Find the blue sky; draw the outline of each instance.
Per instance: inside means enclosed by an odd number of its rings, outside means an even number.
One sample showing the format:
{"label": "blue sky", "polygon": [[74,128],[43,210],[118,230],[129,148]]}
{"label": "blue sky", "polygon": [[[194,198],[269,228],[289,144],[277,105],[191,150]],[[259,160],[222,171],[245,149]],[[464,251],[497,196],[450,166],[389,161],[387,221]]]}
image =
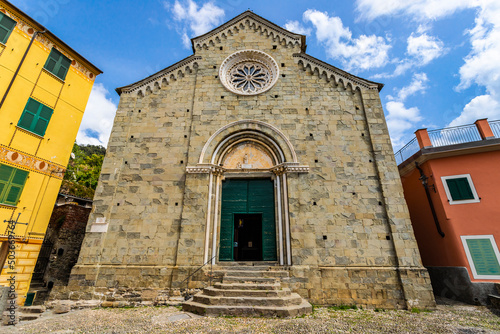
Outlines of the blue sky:
{"label": "blue sky", "polygon": [[358,76],[386,84],[380,95],[395,150],[411,139],[415,130],[422,127],[437,128],[473,123],[478,118],[500,119],[500,0],[387,0],[323,1],[251,1],[233,0],[211,1],[176,0],[171,1],[151,0],[142,1],[44,0],[10,0],[14,4],[45,26],[104,72],[97,77],[77,139],[78,143],[107,145],[108,138],[119,98],[113,89],[135,82],[164,68],[192,54],[189,39],[208,31],[249,9],[280,26],[307,35],[307,53]]}

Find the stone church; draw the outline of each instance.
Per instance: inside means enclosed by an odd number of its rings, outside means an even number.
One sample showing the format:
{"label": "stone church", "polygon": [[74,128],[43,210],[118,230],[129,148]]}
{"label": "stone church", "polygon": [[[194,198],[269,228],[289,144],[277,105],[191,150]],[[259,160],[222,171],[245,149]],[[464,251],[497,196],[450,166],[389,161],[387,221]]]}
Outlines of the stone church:
{"label": "stone church", "polygon": [[[433,307],[434,301],[428,273],[421,263],[388,133],[379,95],[383,85],[355,76],[306,54],[306,37],[286,30],[247,10],[212,31],[192,39],[192,55],[136,83],[117,89],[120,100],[91,215],[77,265],[73,268],[68,286],[55,289],[56,298],[154,301],[176,293],[187,283],[191,289],[208,287],[211,273],[253,265],[285,273],[281,286],[315,304],[337,304],[390,308]],[[196,274],[185,279],[206,263]]]}

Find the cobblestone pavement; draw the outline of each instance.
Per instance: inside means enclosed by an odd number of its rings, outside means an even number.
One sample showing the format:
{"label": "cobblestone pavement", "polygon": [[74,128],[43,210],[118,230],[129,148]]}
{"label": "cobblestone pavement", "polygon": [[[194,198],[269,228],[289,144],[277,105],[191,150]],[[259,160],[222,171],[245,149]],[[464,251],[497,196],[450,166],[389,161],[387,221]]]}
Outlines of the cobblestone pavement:
{"label": "cobblestone pavement", "polygon": [[411,311],[379,310],[362,310],[356,309],[340,310],[336,308],[316,307],[313,314],[298,318],[282,319],[225,317],[214,318],[200,317],[183,312],[177,307],[150,307],[76,310],[66,314],[56,315],[49,312],[44,313],[40,319],[21,323],[14,327],[0,327],[0,333],[55,333],[59,334],[82,333],[230,333],[459,333],[463,334],[484,333],[500,333],[500,312],[483,307],[464,305],[439,305],[436,310],[430,311],[415,310]]}

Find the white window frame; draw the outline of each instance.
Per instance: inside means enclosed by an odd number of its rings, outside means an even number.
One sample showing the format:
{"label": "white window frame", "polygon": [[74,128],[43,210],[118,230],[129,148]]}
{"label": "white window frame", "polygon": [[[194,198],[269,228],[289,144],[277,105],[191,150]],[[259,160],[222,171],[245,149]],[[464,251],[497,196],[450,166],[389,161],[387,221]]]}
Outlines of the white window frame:
{"label": "white window frame", "polygon": [[[449,204],[453,205],[456,204],[460,204],[475,203],[480,202],[480,200],[471,178],[470,174],[460,174],[462,175],[443,176],[441,177],[442,183],[444,187]],[[449,189],[446,180],[450,179],[463,178],[467,178],[470,187],[474,197],[473,199],[465,200],[453,200]]]}
{"label": "white window frame", "polygon": [[492,279],[496,280],[500,279],[500,275],[478,275],[470,252],[468,246],[466,242],[467,239],[489,239],[490,241],[498,263],[500,264],[500,253],[496,243],[493,235],[467,235],[465,236],[461,236],[462,243],[473,275],[474,279]]}

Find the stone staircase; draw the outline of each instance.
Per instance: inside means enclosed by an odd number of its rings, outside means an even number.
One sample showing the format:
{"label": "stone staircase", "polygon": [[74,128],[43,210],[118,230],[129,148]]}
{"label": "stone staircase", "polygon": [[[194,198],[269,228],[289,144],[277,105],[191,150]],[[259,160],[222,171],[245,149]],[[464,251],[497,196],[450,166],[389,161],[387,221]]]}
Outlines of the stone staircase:
{"label": "stone staircase", "polygon": [[488,295],[490,301],[493,308],[500,310],[500,283],[496,283],[494,284],[497,294],[499,295]]}
{"label": "stone staircase", "polygon": [[183,310],[199,314],[211,316],[231,315],[236,316],[293,317],[312,312],[312,306],[296,293],[291,293],[290,289],[281,287],[281,278],[289,278],[289,272],[279,267],[264,265],[244,265],[232,264],[225,268],[215,270],[214,274],[222,277],[222,283],[215,283],[213,287],[206,288],[194,296],[192,300],[183,303]]}

